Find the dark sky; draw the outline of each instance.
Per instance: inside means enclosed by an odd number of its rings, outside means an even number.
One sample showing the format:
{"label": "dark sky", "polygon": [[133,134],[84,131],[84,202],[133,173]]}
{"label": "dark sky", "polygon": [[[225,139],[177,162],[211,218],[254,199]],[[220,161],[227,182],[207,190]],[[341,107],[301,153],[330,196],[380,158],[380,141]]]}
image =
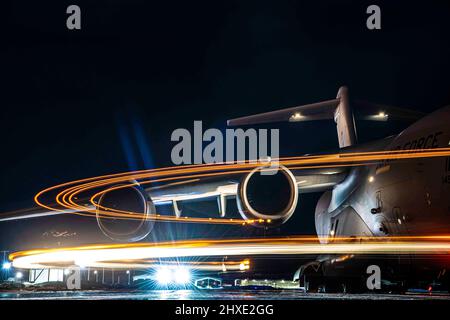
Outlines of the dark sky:
{"label": "dark sky", "polygon": [[[226,119],[269,110],[334,98],[340,85],[348,85],[352,97],[429,112],[450,103],[450,3],[446,1],[359,1],[170,1],[18,1],[2,2],[1,76],[1,134],[2,138],[0,212],[30,207],[35,193],[48,186],[76,179],[135,169],[170,166],[170,133],[178,127],[191,128],[194,120],[204,120],[204,126],[224,128]],[[292,155],[328,150],[338,147],[333,122],[316,122],[304,124],[276,124],[265,127],[280,128],[282,155]],[[313,233],[313,211],[318,194],[304,198],[297,215],[280,232]],[[357,124],[361,142],[401,131],[405,124]],[[0,225],[1,243],[7,238],[31,234],[37,223],[30,221]],[[82,13],[82,30],[69,32],[66,27],[66,7],[71,4],[80,5]],[[366,9],[369,4],[379,4],[382,11],[382,30],[371,31],[366,28]],[[42,224],[37,233],[58,224],[60,220],[54,219]]]}

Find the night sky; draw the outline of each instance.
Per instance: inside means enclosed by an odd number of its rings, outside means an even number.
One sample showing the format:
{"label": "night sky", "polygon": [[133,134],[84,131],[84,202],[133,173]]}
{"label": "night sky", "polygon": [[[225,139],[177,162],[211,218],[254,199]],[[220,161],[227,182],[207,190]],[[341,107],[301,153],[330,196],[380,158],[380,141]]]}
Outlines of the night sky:
{"label": "night sky", "polygon": [[[352,97],[428,112],[450,103],[450,3],[446,1],[389,1],[385,3],[378,1],[221,1],[109,1],[6,1],[2,6],[1,70],[1,134],[2,138],[0,212],[32,207],[34,195],[44,187],[76,179],[131,170],[170,166],[171,134],[175,128],[192,128],[194,120],[202,120],[205,127],[225,128],[227,119],[235,117],[334,98],[340,85],[348,85]],[[39,239],[33,245],[48,245],[52,242],[41,235],[47,230],[65,230],[92,235],[99,233],[93,219],[57,218],[4,223],[0,224],[0,249],[30,247],[30,239]],[[337,141],[334,124],[330,121],[296,124],[277,124],[261,126],[265,128],[280,128],[281,155],[294,155],[337,149]],[[308,195],[303,197],[295,215],[285,226],[269,232],[275,234],[314,233],[314,207],[319,195]],[[194,236],[235,236],[243,230],[190,225],[164,226],[157,230],[171,230],[170,237],[176,239]],[[408,123],[357,123],[360,143],[402,131]],[[378,3],[382,12],[382,30],[369,31],[366,27],[366,7]],[[74,3],[81,7],[82,30],[71,31],[66,28],[66,7]],[[262,230],[253,230],[255,235],[262,234]]]}

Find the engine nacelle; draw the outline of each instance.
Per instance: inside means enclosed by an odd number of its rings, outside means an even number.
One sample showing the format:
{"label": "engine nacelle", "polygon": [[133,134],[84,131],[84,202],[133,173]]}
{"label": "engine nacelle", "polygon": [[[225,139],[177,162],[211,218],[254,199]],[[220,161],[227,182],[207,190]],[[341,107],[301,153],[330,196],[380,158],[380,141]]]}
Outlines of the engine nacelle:
{"label": "engine nacelle", "polygon": [[[125,184],[120,184],[112,187],[99,198],[97,205],[97,209],[96,216],[99,228],[108,237],[117,241],[129,241],[131,242],[138,241],[146,237],[152,231],[154,224],[154,219],[150,219],[150,215],[154,215],[156,211],[154,204],[146,192],[136,181]],[[117,209],[119,212],[112,211]]]}
{"label": "engine nacelle", "polygon": [[242,217],[247,220],[260,220],[271,221],[271,225],[279,225],[285,223],[293,214],[297,205],[298,199],[298,189],[295,177],[290,170],[283,166],[279,166],[274,174],[262,174],[261,171],[269,169],[266,167],[258,167],[245,176],[239,185],[237,195],[237,206]]}

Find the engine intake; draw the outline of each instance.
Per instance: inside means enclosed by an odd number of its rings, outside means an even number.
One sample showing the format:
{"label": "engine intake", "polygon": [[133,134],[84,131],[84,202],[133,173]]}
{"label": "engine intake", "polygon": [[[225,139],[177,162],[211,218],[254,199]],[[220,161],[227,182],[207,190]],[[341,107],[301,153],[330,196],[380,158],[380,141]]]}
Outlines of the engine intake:
{"label": "engine intake", "polygon": [[[149,196],[137,182],[131,182],[128,184],[124,184],[113,186],[99,198],[96,215],[99,228],[105,235],[114,240],[119,241],[128,241],[132,242],[141,240],[149,234],[154,225],[154,220],[148,217],[156,212],[155,207]],[[122,211],[117,214],[112,210],[117,210]]]}
{"label": "engine intake", "polygon": [[270,220],[273,224],[277,225],[285,223],[292,215],[297,205],[298,199],[298,190],[296,180],[291,171],[284,166],[280,166],[274,174],[262,174],[262,170],[268,170],[267,167],[262,167],[256,168],[243,178],[238,188],[237,199],[237,203],[239,211],[242,217],[247,220],[260,220],[258,219]]}

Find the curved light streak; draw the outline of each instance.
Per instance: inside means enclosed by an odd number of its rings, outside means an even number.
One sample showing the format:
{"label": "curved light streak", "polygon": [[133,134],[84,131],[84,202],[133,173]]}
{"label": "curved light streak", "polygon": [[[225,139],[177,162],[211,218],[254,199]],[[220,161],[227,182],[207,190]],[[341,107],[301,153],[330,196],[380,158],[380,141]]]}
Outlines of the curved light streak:
{"label": "curved light streak", "polygon": [[[96,202],[99,196],[115,188],[116,184],[123,183],[125,187],[135,185],[129,181],[138,181],[140,185],[152,183],[204,178],[247,173],[257,167],[264,166],[262,162],[241,162],[237,163],[230,162],[222,164],[204,164],[180,166],[121,173],[83,179],[65,183],[44,189],[35,196],[34,200],[40,206],[49,210],[67,213],[67,209],[72,214],[88,216],[94,216],[98,213],[103,218],[126,219],[141,219],[143,214],[136,212],[131,212],[98,206]],[[400,150],[361,152],[280,158],[272,160],[291,169],[329,168],[364,165],[388,160],[393,161],[407,159],[450,156],[450,148],[441,148],[437,149]],[[175,222],[214,223],[225,224],[245,224],[250,222],[243,219],[209,218],[181,217],[154,214],[149,218],[160,221]],[[59,207],[45,203],[41,198],[53,192],[57,192],[55,199]],[[83,204],[77,203],[77,199],[82,195],[90,192],[95,194],[90,196],[90,203],[91,207],[87,207]],[[261,223],[271,223],[264,219]],[[95,192],[98,188],[100,191]]]}

